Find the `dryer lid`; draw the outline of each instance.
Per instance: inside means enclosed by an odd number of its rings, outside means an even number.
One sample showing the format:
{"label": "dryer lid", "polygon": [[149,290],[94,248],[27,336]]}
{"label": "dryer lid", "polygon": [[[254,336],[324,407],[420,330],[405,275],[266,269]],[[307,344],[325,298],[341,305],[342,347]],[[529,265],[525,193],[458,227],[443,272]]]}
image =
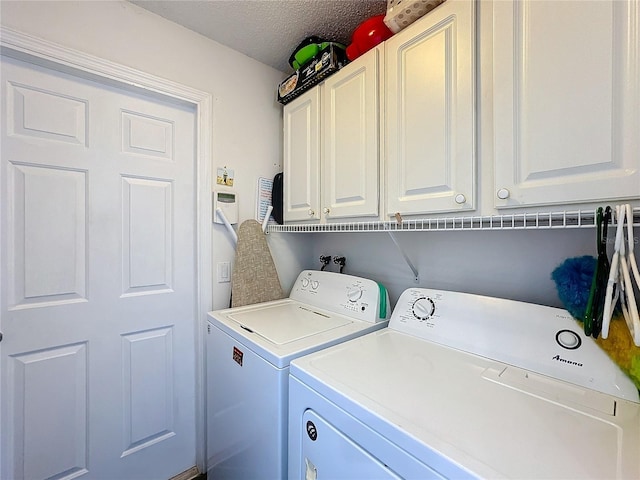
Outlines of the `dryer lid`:
{"label": "dryer lid", "polygon": [[334,329],[354,322],[347,317],[334,315],[328,312],[305,305],[297,303],[277,303],[253,310],[241,311],[229,314],[228,318],[236,323],[246,330],[250,331],[277,345],[282,345]]}

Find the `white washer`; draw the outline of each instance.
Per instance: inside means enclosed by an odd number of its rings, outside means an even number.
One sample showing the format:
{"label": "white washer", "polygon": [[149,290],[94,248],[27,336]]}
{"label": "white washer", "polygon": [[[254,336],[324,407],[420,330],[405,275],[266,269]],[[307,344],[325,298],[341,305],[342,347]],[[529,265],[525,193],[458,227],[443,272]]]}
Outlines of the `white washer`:
{"label": "white washer", "polygon": [[296,281],[288,299],[210,312],[207,328],[207,470],[209,479],[264,479],[273,480],[285,478],[287,465],[287,413],[289,364],[292,359],[382,328],[388,324],[389,313],[387,309],[388,297],[386,289],[372,280],[330,272],[303,271]]}
{"label": "white washer", "polygon": [[387,328],[292,361],[290,371],[289,478],[310,480],[374,478],[562,478],[640,479],[640,407],[637,388],[564,310],[500,299],[450,292],[413,288],[402,293]]}

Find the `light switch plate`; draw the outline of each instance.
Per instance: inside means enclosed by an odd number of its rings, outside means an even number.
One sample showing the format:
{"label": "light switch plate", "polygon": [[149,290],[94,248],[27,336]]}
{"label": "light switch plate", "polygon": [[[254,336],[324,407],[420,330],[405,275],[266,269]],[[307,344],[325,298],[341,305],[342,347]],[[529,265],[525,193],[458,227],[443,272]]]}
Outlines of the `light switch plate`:
{"label": "light switch plate", "polygon": [[226,283],[230,282],[231,271],[230,270],[230,262],[218,262],[217,267],[217,283]]}

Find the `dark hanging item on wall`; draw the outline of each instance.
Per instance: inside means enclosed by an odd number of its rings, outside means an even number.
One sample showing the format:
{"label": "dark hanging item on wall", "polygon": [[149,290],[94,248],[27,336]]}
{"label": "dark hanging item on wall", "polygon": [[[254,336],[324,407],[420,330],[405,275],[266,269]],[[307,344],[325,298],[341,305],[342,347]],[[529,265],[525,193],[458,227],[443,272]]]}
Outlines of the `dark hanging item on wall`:
{"label": "dark hanging item on wall", "polygon": [[272,215],[274,219],[279,225],[283,225],[283,174],[282,172],[275,175],[273,182],[272,193],[272,204],[273,208]]}
{"label": "dark hanging item on wall", "polygon": [[330,262],[331,260],[331,256],[329,255],[321,255],[320,257],[320,261],[322,265],[321,270],[322,272]]}

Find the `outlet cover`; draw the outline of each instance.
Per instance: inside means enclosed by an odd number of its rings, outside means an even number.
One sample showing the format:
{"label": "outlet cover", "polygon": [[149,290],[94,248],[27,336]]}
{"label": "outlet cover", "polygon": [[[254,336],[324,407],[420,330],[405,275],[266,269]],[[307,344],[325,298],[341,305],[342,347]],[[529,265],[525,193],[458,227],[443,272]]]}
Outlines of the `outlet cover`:
{"label": "outlet cover", "polygon": [[231,271],[230,270],[230,262],[218,262],[217,265],[217,283],[226,283],[230,282]]}

